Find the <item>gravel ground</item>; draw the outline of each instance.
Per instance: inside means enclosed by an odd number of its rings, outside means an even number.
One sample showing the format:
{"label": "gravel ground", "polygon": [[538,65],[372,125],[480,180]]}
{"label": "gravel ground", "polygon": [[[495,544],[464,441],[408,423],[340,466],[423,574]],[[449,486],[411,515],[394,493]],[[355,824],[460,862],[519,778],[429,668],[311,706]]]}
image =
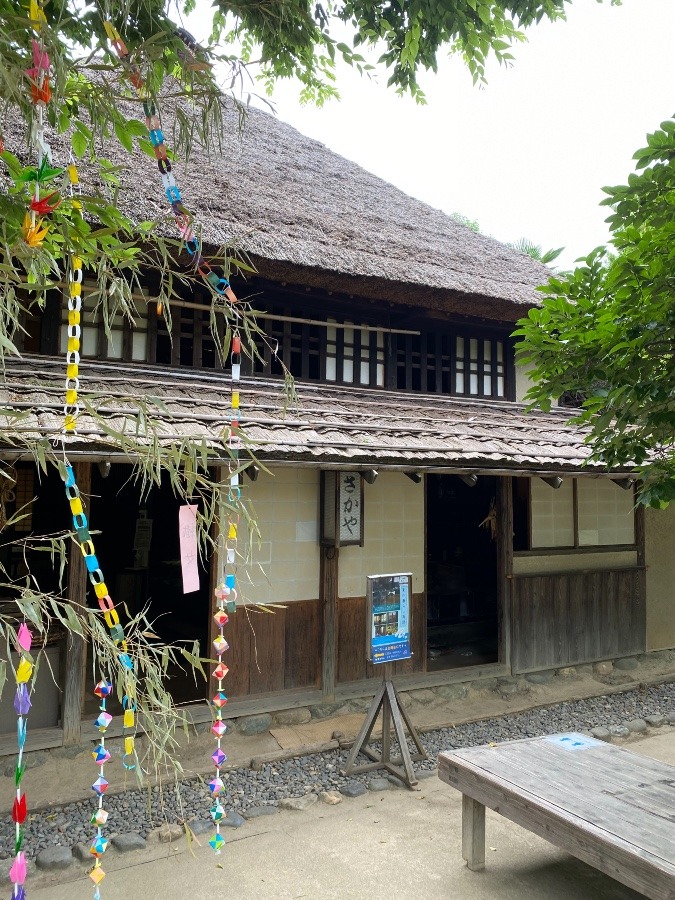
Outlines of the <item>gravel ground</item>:
{"label": "gravel ground", "polygon": [[[560,703],[546,707],[425,733],[422,739],[430,759],[417,765],[419,769],[434,770],[438,751],[567,731],[589,731],[592,727],[618,725],[652,714],[675,712],[675,682],[606,696]],[[281,799],[301,796],[305,793],[339,789],[347,781],[369,782],[375,773],[344,778],[338,773],[347,756],[347,751],[334,751],[265,765],[259,772],[244,768],[222,773],[227,790],[222,802],[226,809],[241,813],[252,807],[275,806]],[[208,819],[211,803],[207,788],[200,779],[192,779],[175,786],[132,791],[106,798],[105,807],[110,813],[105,833],[135,832],[144,837],[154,828],[164,823]],[[29,816],[26,823],[25,846],[28,858],[50,845],[72,846],[79,842],[90,843],[94,829],[89,823],[95,805],[93,794],[91,801],[70,804]],[[9,858],[14,844],[14,826],[10,816],[0,819],[0,860]],[[39,769],[32,769],[29,777],[39,777]],[[92,782],[97,770],[92,762]]]}

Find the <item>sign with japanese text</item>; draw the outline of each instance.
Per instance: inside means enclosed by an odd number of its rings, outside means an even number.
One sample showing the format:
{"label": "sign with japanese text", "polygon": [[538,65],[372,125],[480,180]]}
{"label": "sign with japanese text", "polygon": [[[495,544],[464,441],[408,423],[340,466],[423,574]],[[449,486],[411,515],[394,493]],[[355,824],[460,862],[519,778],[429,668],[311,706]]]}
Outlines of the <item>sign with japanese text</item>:
{"label": "sign with japanese text", "polygon": [[354,545],[363,546],[364,534],[364,505],[363,480],[359,472],[333,471],[323,471],[322,476],[322,485],[321,542],[325,545],[336,547]]}
{"label": "sign with japanese text", "polygon": [[361,478],[358,473],[350,472],[339,472],[339,492],[338,496],[339,508],[338,520],[339,526],[339,545],[346,545],[350,543],[360,543],[362,531],[362,505]]}
{"label": "sign with japanese text", "polygon": [[410,644],[411,616],[412,578],[411,573],[399,574],[367,576],[368,628],[368,659],[374,664],[386,663],[410,658],[412,654]]}

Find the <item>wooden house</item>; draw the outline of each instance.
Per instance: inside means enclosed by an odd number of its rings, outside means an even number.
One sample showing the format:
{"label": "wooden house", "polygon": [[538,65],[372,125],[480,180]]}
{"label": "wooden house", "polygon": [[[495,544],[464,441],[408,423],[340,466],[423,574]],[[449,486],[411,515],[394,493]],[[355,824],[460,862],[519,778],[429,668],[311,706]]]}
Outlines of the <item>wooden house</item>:
{"label": "wooden house", "polygon": [[[635,509],[631,473],[587,466],[582,432],[568,426],[569,411],[527,412],[522,402],[529,380],[514,358],[513,326],[533,303],[548,271],[538,263],[407,195],[267,114],[251,109],[241,136],[233,112],[220,154],[194,155],[187,172],[176,172],[186,203],[203,226],[202,242],[214,249],[227,243],[246,253],[258,274],[234,283],[239,296],[250,301],[268,338],[242,380],[242,417],[246,437],[260,464],[245,484],[260,531],[250,562],[241,566],[240,608],[228,627],[231,649],[228,691],[231,717],[298,707],[318,707],[373,693],[380,673],[366,658],[366,576],[390,572],[412,572],[412,658],[396,665],[401,690],[572,666],[675,647],[675,556],[666,549],[675,534],[674,513]],[[83,331],[82,392],[116,427],[133,418],[139,398],[156,399],[163,440],[203,439],[214,467],[224,466],[228,375],[218,361],[209,327],[208,296],[197,288],[172,307],[171,334],[153,302],[141,303],[133,327],[121,317],[113,323],[112,343],[91,310]],[[200,592],[182,595],[178,561],[177,503],[167,486],[142,500],[129,476],[132,461],[106,448],[100,428],[84,414],[68,451],[89,491],[92,523],[103,530],[96,545],[116,598],[134,608],[148,601],[162,637],[209,641],[211,595],[221,562],[216,557],[203,562]],[[2,406],[27,410],[23,431],[58,435],[63,406],[64,301],[55,295],[43,316],[27,321],[21,360],[10,360],[2,377]],[[80,724],[83,684],[64,645],[53,648],[66,687],[35,711],[43,745],[77,742],[92,730]],[[66,523],[58,477],[44,478],[6,441],[4,456],[15,460],[20,496],[37,497],[22,527],[46,534]],[[119,203],[143,220],[165,215],[163,193],[150,160],[139,154],[135,161],[142,176],[125,179]],[[336,481],[348,477],[362,499],[358,516],[342,529],[343,545],[336,547],[329,528]],[[175,678],[175,696],[195,704],[194,715],[207,717],[206,688]],[[281,361],[296,379],[298,401],[283,407]],[[86,575],[75,566],[68,590],[84,596]],[[256,613],[254,603],[282,604],[273,615]]]}

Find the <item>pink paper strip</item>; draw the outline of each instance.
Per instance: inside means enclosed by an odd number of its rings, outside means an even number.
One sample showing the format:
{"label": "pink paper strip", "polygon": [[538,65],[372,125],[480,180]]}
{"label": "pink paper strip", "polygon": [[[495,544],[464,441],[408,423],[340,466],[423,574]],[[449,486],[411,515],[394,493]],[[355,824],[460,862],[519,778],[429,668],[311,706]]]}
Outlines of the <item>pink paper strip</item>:
{"label": "pink paper strip", "polygon": [[179,532],[183,590],[184,594],[199,591],[198,554],[196,521],[197,505],[184,505],[179,508]]}

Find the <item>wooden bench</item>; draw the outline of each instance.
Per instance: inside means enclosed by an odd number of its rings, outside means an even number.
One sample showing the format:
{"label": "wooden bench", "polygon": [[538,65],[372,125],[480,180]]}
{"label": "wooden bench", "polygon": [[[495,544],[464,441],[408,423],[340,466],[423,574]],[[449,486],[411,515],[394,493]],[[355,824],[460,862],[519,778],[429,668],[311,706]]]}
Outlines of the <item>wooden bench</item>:
{"label": "wooden bench", "polygon": [[486,806],[653,900],[675,900],[675,767],[579,734],[565,734],[439,753],[439,778],[462,793],[462,854],[469,868],[477,872],[485,868],[485,810]]}

